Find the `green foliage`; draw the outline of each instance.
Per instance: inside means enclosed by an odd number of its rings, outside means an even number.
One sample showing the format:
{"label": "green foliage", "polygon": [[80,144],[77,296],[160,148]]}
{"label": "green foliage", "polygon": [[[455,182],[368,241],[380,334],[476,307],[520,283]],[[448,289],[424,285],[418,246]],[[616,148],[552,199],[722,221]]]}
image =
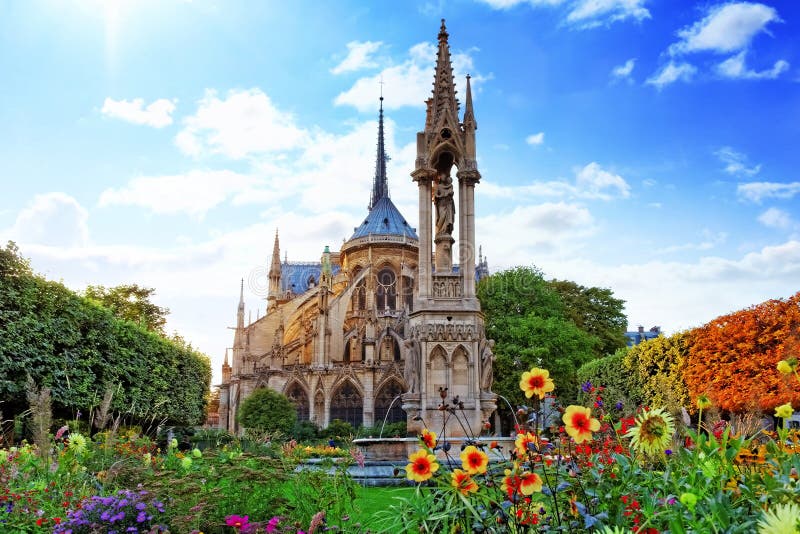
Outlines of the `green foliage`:
{"label": "green foliage", "polygon": [[321,431],[322,436],[326,438],[333,438],[341,440],[345,440],[348,439],[355,434],[355,430],[351,424],[347,422],[337,419],[333,419],[326,428]]}
{"label": "green foliage", "polygon": [[407,433],[407,424],[404,420],[397,422],[384,424],[380,423],[372,427],[366,426],[362,426],[358,428],[356,435],[357,438],[376,437],[382,436],[385,437],[406,437]]}
{"label": "green foliage", "polygon": [[311,442],[318,439],[320,431],[316,424],[314,422],[307,420],[302,420],[295,423],[294,427],[290,433],[293,439],[304,442]]}
{"label": "green foliage", "polygon": [[294,404],[284,395],[269,388],[258,388],[242,403],[237,414],[237,421],[246,428],[264,432],[279,432],[287,434],[294,428],[296,420],[296,410]]}
{"label": "green foliage", "polygon": [[[588,362],[579,368],[577,373],[578,381],[582,384],[589,382],[596,387],[602,386],[605,388],[602,393],[603,400],[607,408],[614,406],[619,402],[623,404],[623,412],[632,413],[642,402],[641,386],[638,382],[638,376],[625,367],[623,361],[628,349],[619,349],[612,355]],[[586,401],[582,397],[580,401]]]}
{"label": "green foliage", "polygon": [[74,419],[79,410],[86,418],[100,406],[107,387],[113,387],[112,413],[121,414],[131,423],[149,424],[155,421],[182,424],[198,424],[205,418],[204,407],[211,376],[210,363],[205,355],[164,338],[140,325],[118,318],[95,301],[78,296],[60,283],[46,280],[32,273],[27,261],[20,258],[15,244],[9,243],[4,249],[0,248],[0,397],[5,417],[10,419],[25,411],[25,388],[26,372],[39,387],[50,387],[55,418]]}
{"label": "green foliage", "polygon": [[681,406],[690,406],[690,399],[684,376],[689,348],[689,332],[679,332],[669,337],[661,336],[641,343],[631,348],[623,358],[623,364],[626,368],[631,369],[641,387],[642,402],[649,405],[663,407],[674,413],[680,411]]}
{"label": "green foliage", "polygon": [[540,272],[534,268],[517,267],[482,279],[478,286],[478,296],[485,314],[486,332],[487,337],[496,340],[493,390],[509,399],[512,404],[524,404],[524,397],[519,388],[519,377],[522,371],[535,366],[547,368],[556,385],[556,392],[564,402],[571,402],[577,398],[578,384],[576,370],[594,356],[599,340],[579,328],[567,317],[565,308],[559,296],[543,278]]}
{"label": "green foliage", "polygon": [[547,284],[558,293],[565,307],[567,316],[574,322],[576,326],[589,334],[598,338],[600,342],[595,349],[595,355],[599,357],[612,354],[617,350],[626,347],[625,331],[627,324],[627,319],[624,313],[624,301],[613,296],[613,292],[609,288],[585,287],[574,282],[565,280],[551,280]]}
{"label": "green foliage", "polygon": [[136,284],[127,284],[108,288],[101,286],[89,285],[84,292],[84,297],[97,302],[109,310],[117,317],[124,320],[139,324],[152,331],[163,334],[163,330],[169,310],[153,304],[150,300],[155,293],[155,289],[141,287]]}

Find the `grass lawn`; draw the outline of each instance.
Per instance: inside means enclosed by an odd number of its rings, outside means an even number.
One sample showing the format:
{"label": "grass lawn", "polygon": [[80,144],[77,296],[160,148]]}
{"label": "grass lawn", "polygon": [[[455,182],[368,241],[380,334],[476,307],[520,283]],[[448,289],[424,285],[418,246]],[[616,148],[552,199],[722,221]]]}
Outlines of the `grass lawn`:
{"label": "grass lawn", "polygon": [[390,506],[397,504],[397,498],[407,498],[413,495],[414,491],[413,487],[404,486],[398,487],[359,487],[355,504],[357,509],[351,520],[352,523],[360,522],[363,526],[368,526],[373,522],[372,518],[377,512],[388,510]]}

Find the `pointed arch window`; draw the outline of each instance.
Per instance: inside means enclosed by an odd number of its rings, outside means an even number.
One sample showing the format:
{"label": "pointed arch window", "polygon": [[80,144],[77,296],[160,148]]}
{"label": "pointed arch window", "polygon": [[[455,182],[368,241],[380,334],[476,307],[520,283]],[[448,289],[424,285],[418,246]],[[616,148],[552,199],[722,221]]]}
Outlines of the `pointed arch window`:
{"label": "pointed arch window", "polygon": [[381,388],[375,399],[375,425],[383,425],[384,418],[387,424],[406,420],[405,413],[401,406],[400,396],[404,391],[402,386],[397,382],[392,380]]}
{"label": "pointed arch window", "polygon": [[297,421],[304,421],[309,420],[309,398],[302,386],[295,382],[289,388],[286,393],[287,398],[295,405],[297,413]]}
{"label": "pointed arch window", "polygon": [[397,280],[394,271],[387,267],[382,269],[378,272],[376,288],[376,303],[378,311],[392,311],[396,309],[397,287]]}
{"label": "pointed arch window", "polygon": [[338,419],[350,423],[355,429],[363,424],[363,399],[360,393],[357,389],[351,382],[348,381],[343,384],[335,391],[331,400],[330,416],[330,420]]}

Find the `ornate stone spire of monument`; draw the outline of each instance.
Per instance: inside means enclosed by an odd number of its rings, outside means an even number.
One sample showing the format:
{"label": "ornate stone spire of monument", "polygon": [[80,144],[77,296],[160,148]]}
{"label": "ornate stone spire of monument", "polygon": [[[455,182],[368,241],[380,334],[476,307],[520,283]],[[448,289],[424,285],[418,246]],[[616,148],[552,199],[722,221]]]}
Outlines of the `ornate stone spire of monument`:
{"label": "ornate stone spire of monument", "polygon": [[276,301],[279,299],[281,291],[281,272],[280,251],[278,230],[276,229],[270,268],[268,275],[269,280],[268,303],[268,308],[273,307]]}

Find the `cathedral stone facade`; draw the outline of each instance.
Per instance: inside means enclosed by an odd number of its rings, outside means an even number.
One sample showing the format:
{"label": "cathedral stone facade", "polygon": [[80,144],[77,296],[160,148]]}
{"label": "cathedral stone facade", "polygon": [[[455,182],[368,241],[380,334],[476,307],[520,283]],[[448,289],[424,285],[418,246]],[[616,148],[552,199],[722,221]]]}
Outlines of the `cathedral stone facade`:
{"label": "cathedral stone facade", "polygon": [[[423,422],[433,428],[441,428],[446,418],[438,406],[457,397],[460,421],[446,422],[449,435],[477,432],[497,406],[492,392],[492,341],[485,338],[483,318],[475,292],[476,281],[489,272],[483,255],[475,256],[474,190],[480,179],[476,161],[475,122],[469,76],[466,80],[465,113],[460,121],[446,28],[442,20],[432,98],[428,99],[424,130],[417,135],[417,157],[412,177],[419,189],[419,230],[411,226],[389,198],[384,141],[382,100],[379,114],[376,171],[366,217],[337,253],[325,247],[319,262],[281,262],[279,237],[276,232],[269,274],[267,314],[246,325],[242,286],[231,355],[226,352],[220,389],[219,426],[233,432],[241,431],[234,417],[242,401],[257,388],[268,387],[285,394],[295,403],[299,420],[309,420],[323,428],[336,418],[357,427],[407,420],[409,431],[416,431]],[[454,230],[458,229],[459,264],[453,264]],[[455,183],[451,171],[456,166]]]}

